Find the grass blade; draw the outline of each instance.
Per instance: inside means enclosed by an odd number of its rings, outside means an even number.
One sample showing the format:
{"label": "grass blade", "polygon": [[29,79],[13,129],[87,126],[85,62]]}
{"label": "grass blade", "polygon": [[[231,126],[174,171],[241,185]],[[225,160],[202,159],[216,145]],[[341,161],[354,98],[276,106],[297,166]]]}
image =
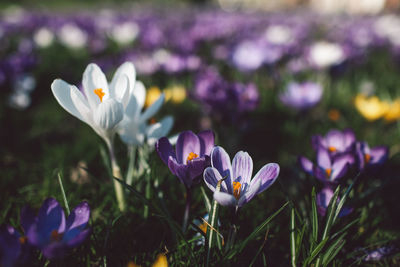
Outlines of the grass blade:
{"label": "grass blade", "polygon": [[316,196],[315,187],[313,187],[312,192],[312,201],[311,199],[312,205],[312,242],[311,246],[313,247],[317,242],[318,238],[318,216],[316,204]]}
{"label": "grass blade", "polygon": [[61,192],[63,199],[66,209],[67,213],[67,216],[69,216],[70,212],[70,210],[67,198],[66,197],[66,196],[63,185],[62,180],[62,176],[61,172],[58,172],[58,181],[60,186]]}
{"label": "grass blade", "polygon": [[295,224],[295,214],[294,209],[292,206],[291,212],[290,231],[290,241],[291,257],[291,261],[292,267],[296,267],[296,243]]}

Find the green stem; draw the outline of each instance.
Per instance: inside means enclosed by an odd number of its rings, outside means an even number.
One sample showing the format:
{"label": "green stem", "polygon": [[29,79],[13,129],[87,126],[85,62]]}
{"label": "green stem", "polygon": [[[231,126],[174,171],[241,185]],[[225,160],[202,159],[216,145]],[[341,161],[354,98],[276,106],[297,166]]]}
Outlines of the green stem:
{"label": "green stem", "polygon": [[133,145],[129,145],[128,148],[129,164],[127,173],[126,178],[126,183],[131,186],[135,175],[135,170],[136,152],[136,147]]}
{"label": "green stem", "polygon": [[182,228],[183,232],[185,232],[187,228],[189,218],[190,208],[192,196],[191,190],[190,188],[186,188],[186,202],[184,214],[183,220],[183,224]]}
{"label": "green stem", "polygon": [[226,248],[226,252],[227,252],[233,247],[235,240],[237,232],[237,227],[236,227],[238,216],[238,208],[236,207],[232,210],[231,223],[232,221],[228,235],[227,243]]}
{"label": "green stem", "polygon": [[[114,148],[112,139],[107,141],[106,142],[109,150],[110,162],[111,160],[112,173],[113,177],[123,181],[123,178],[115,157]],[[121,212],[124,212],[126,207],[125,206],[125,201],[123,188],[121,183],[114,179],[113,178],[114,187],[118,204],[118,206]]]}

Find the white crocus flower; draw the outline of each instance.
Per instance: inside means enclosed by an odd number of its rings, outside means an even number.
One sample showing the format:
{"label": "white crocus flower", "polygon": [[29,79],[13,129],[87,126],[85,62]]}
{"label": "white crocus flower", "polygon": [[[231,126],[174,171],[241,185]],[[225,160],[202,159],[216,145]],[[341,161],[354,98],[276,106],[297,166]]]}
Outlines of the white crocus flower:
{"label": "white crocus flower", "polygon": [[127,107],[122,121],[118,127],[118,133],[120,136],[122,141],[129,146],[141,146],[146,142],[151,147],[153,147],[156,141],[160,138],[168,134],[172,127],[173,119],[171,116],[166,116],[160,121],[153,124],[148,124],[148,120],[154,116],[161,107],[165,98],[164,93],[150,106],[146,110],[142,112],[145,100],[146,90],[142,82],[137,81],[130,95]]}
{"label": "white crocus flower", "polygon": [[75,86],[71,85],[60,79],[55,79],[51,86],[52,91],[59,104],[67,111],[74,116],[91,126],[95,132],[101,136],[107,143],[111,142],[116,130],[116,125],[123,119],[124,109],[127,106],[130,83],[132,83],[125,74],[121,74],[125,62],[117,71],[110,85],[107,82],[105,75],[96,64],[89,64],[84,72],[82,81],[84,94]]}

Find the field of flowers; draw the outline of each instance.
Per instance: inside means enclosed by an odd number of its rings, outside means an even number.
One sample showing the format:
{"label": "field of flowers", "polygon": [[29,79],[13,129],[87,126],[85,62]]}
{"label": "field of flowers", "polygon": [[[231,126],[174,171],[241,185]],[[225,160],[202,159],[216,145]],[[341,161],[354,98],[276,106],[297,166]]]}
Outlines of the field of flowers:
{"label": "field of flowers", "polygon": [[4,10],[0,19],[0,193],[0,266],[345,266],[400,266],[400,257],[399,175],[400,171],[400,16],[390,13],[371,16],[321,15],[307,11],[256,13],[233,12],[197,7],[170,9],[151,7],[138,7],[131,10],[98,9],[74,12],[48,11],[29,11],[17,8]]}

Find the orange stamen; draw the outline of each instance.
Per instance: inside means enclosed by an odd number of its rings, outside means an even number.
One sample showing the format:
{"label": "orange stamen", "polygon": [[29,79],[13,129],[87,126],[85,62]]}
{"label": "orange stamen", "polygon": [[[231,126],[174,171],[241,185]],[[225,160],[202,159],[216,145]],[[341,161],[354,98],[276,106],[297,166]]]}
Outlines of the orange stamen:
{"label": "orange stamen", "polygon": [[366,163],[368,163],[370,161],[371,157],[371,155],[369,154],[365,154],[364,157]]}
{"label": "orange stamen", "polygon": [[241,183],[239,182],[233,182],[233,194],[237,200],[238,199],[239,199],[241,191]]}
{"label": "orange stamen", "polygon": [[327,168],[325,171],[328,178],[329,178],[332,172],[332,169],[331,168]]}
{"label": "orange stamen", "polygon": [[208,226],[206,222],[204,222],[200,225],[199,226],[200,230],[204,233],[206,234],[207,230],[207,226]]}
{"label": "orange stamen", "polygon": [[58,232],[57,230],[53,230],[51,233],[51,240],[54,241],[60,241],[62,238],[62,234],[58,233]]}
{"label": "orange stamen", "polygon": [[199,155],[193,152],[190,152],[187,158],[186,162],[187,162],[196,158],[198,158]]}
{"label": "orange stamen", "polygon": [[336,152],[337,149],[335,147],[331,146],[328,148],[329,152],[333,152],[331,153]]}
{"label": "orange stamen", "polygon": [[151,124],[155,124],[157,122],[155,118],[151,118],[149,122]]}
{"label": "orange stamen", "polygon": [[27,237],[26,236],[23,236],[19,237],[19,241],[21,245],[22,243],[22,245],[26,243],[27,241]]}
{"label": "orange stamen", "polygon": [[99,98],[102,103],[103,96],[106,94],[104,93],[102,88],[98,88],[94,90],[94,92]]}

